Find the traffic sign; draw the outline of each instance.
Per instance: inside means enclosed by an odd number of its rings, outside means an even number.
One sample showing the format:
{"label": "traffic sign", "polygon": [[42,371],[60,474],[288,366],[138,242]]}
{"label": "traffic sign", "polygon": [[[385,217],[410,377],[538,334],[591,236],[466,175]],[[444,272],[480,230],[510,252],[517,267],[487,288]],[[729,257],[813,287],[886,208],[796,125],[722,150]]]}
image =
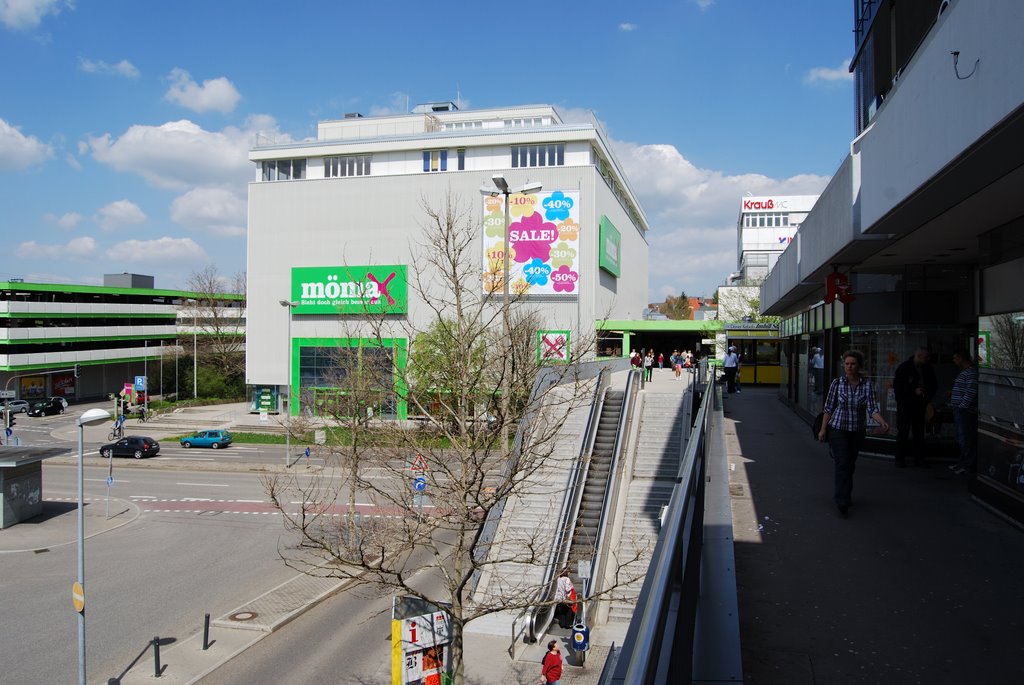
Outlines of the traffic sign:
{"label": "traffic sign", "polygon": [[107,486],[109,487],[113,485],[114,480],[112,475],[108,475],[106,482]]}
{"label": "traffic sign", "polygon": [[7,437],[10,437],[11,436],[13,432],[11,428],[7,427],[6,429],[5,427],[5,433]]}
{"label": "traffic sign", "polygon": [[135,376],[134,383],[134,390],[145,391],[146,389],[146,376]]}
{"label": "traffic sign", "polygon": [[78,582],[74,582],[72,589],[72,598],[74,607],[76,612],[81,613],[84,611],[85,602],[84,591],[84,587]]}
{"label": "traffic sign", "polygon": [[16,392],[13,390],[0,390],[0,399],[12,399],[16,397]]}
{"label": "traffic sign", "polygon": [[429,469],[425,458],[421,454],[417,454],[413,460],[410,469],[413,471],[428,471]]}
{"label": "traffic sign", "polygon": [[426,491],[427,484],[426,479],[421,476],[414,479],[414,490],[418,492]]}

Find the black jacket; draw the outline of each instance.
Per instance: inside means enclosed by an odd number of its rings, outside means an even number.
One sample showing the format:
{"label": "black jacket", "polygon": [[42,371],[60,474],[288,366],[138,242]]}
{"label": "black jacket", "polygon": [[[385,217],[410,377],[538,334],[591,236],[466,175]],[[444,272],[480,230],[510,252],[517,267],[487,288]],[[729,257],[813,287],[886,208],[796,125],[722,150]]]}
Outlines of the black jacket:
{"label": "black jacket", "polygon": [[[931,401],[937,391],[937,382],[933,367],[930,363],[925,363],[919,367],[915,365],[913,356],[897,367],[893,380],[893,388],[897,404],[910,403],[918,403],[925,405]],[[918,397],[914,391],[920,387],[923,391],[923,397]]]}

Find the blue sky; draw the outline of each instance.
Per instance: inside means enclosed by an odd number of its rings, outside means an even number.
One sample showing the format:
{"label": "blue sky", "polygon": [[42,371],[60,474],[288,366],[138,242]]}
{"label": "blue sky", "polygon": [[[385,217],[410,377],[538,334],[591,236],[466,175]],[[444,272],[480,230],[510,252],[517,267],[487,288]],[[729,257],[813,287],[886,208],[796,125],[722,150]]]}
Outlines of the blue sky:
{"label": "blue sky", "polygon": [[246,183],[255,175],[246,155],[257,134],[285,142],[315,136],[317,121],[355,110],[367,115],[399,112],[419,102],[461,98],[464,109],[548,102],[569,111],[591,109],[604,123],[651,224],[650,301],[678,292],[710,295],[736,265],[735,223],[743,194],[818,194],[843,157],[853,136],[852,83],[845,68],[852,51],[851,3],[814,0],[673,0],[658,3],[558,2],[522,6],[475,3],[248,1],[0,0],[0,232],[5,238],[0,277],[49,282],[100,283],[103,274],[127,271],[155,275],[157,287],[184,287],[189,274],[213,263],[225,277],[245,270]]}

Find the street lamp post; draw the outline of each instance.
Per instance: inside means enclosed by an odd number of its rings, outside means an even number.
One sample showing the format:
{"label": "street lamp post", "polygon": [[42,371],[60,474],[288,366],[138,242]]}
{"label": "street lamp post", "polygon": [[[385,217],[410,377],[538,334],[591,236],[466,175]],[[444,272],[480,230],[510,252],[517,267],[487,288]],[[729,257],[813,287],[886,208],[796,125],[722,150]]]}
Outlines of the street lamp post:
{"label": "street lamp post", "polygon": [[[511,195],[522,193],[530,194],[538,192],[543,188],[540,182],[527,183],[511,190],[503,174],[496,174],[492,176],[493,186],[481,186],[481,193],[495,197],[499,195],[504,195],[504,222],[502,315],[503,335],[506,346],[510,341],[510,335],[508,313],[510,294],[509,286],[510,274],[510,211],[509,200]],[[508,424],[509,402],[509,375],[506,371],[501,374],[501,429],[502,451],[508,449]]]}
{"label": "street lamp post", "polygon": [[97,424],[105,422],[111,418],[110,413],[104,409],[93,408],[84,412],[76,421],[78,428],[78,459],[77,482],[78,504],[77,535],[77,586],[74,593],[81,593],[75,602],[80,602],[78,626],[79,685],[86,685],[85,627],[84,586],[85,567],[84,556],[84,426]]}
{"label": "street lamp post", "polygon": [[287,396],[286,415],[286,440],[285,463],[286,468],[290,466],[289,462],[290,450],[290,420],[292,412],[292,339],[291,334],[292,314],[295,307],[298,306],[298,302],[294,302],[286,300],[280,300],[278,304],[288,309],[287,338],[286,352],[288,361],[287,368],[287,382],[286,386],[288,390]]}
{"label": "street lamp post", "polygon": [[197,399],[197,305],[198,303],[196,299],[189,299],[185,300],[193,305],[193,360],[194,364],[193,375],[193,398]]}

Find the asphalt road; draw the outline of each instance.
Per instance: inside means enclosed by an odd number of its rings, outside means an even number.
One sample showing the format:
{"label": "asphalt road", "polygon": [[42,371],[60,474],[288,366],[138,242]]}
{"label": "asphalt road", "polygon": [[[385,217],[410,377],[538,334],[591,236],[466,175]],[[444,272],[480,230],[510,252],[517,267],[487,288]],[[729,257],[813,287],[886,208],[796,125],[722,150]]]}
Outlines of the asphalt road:
{"label": "asphalt road", "polygon": [[[181,639],[201,629],[204,612],[218,617],[296,574],[279,560],[278,546],[290,544],[279,516],[250,511],[254,504],[266,500],[257,474],[197,472],[138,469],[122,474],[115,469],[112,511],[119,511],[118,502],[136,501],[141,515],[132,523],[86,540],[87,660],[91,682],[104,682],[123,673],[153,637]],[[23,552],[0,555],[0,613],[5,623],[0,635],[0,681],[15,683],[72,682],[77,668],[77,620],[68,596],[76,575],[76,544],[66,544],[42,553]],[[75,467],[44,466],[44,499],[75,498]],[[90,507],[101,507],[106,493],[106,468],[87,468],[85,485]],[[249,511],[234,514],[236,502],[248,500]],[[153,500],[176,500],[175,506]]]}
{"label": "asphalt road", "polygon": [[[200,685],[250,685],[254,683],[350,683],[354,685],[391,685],[391,623],[392,597],[370,586],[356,586],[327,600],[305,613],[300,619],[287,624],[234,658],[200,681]],[[432,561],[428,554],[423,553],[411,563],[419,563],[423,569],[410,578],[413,587],[436,596],[442,585],[438,574],[429,572],[428,566]]]}

